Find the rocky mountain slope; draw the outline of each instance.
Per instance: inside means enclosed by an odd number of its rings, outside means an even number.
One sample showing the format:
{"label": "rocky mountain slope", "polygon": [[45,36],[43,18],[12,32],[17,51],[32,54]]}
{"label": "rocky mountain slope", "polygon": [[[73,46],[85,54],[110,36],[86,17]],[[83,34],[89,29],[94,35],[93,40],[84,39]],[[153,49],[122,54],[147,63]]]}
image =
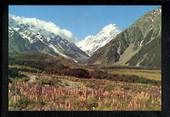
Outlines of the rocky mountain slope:
{"label": "rocky mountain slope", "polygon": [[120,31],[118,27],[114,24],[110,24],[106,26],[99,32],[99,33],[94,36],[95,35],[90,35],[88,36],[83,40],[77,43],[77,46],[84,51],[90,56],[97,50],[105,45],[110,41],[119,33],[120,33]]}
{"label": "rocky mountain slope", "polygon": [[12,56],[17,54],[28,53],[42,53],[54,56],[62,56],[65,58],[71,59],[75,61],[75,62],[82,61],[88,59],[88,55],[80,49],[71,41],[74,37],[73,38],[72,33],[65,29],[61,29],[57,28],[54,24],[36,19],[32,18],[27,18],[10,15],[9,18],[9,55]]}
{"label": "rocky mountain slope", "polygon": [[89,58],[88,63],[89,64],[94,64],[113,65],[111,64],[120,65],[138,66],[155,67],[161,67],[161,10],[160,8],[150,12],[145,14],[145,15],[140,18],[133,24],[128,28],[123,31],[114,38],[107,44],[99,49]]}

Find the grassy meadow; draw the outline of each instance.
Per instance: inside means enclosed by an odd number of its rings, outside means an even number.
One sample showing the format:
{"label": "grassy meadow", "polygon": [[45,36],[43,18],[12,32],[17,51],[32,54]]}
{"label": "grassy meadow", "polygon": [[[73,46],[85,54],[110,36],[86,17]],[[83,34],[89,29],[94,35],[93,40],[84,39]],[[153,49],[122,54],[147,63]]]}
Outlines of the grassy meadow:
{"label": "grassy meadow", "polygon": [[60,64],[59,60],[50,59],[43,59],[42,61],[32,60],[28,60],[25,59],[21,60],[12,60],[9,65],[9,105],[9,110],[12,111],[16,110],[29,111],[35,110],[42,111],[56,111],[73,110],[77,111],[81,110],[85,111],[94,110],[115,110],[113,111],[122,110],[161,110],[161,71],[157,69],[150,69],[125,67],[101,67],[97,66],[83,65]]}

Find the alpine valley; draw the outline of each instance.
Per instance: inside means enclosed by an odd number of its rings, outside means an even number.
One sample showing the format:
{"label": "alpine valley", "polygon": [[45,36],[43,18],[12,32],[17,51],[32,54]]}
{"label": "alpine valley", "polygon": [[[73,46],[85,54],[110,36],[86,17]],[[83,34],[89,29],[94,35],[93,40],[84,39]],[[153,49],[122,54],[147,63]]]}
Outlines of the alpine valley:
{"label": "alpine valley", "polygon": [[[9,55],[15,55],[21,53],[34,53],[38,52],[54,56],[62,56],[67,59],[70,59],[76,62],[91,64],[116,65],[136,66],[157,67],[161,67],[161,9],[157,9],[146,14],[140,18],[133,24],[128,28],[121,32],[118,27],[114,24],[110,24],[104,27],[98,34],[94,35],[89,35],[83,40],[79,42],[75,42],[75,37],[73,37],[71,33],[70,35],[64,33],[63,29],[56,29],[57,27],[53,24],[54,29],[50,30],[47,26],[52,24],[48,22],[43,21],[33,18],[25,18],[12,15],[9,16]],[[55,32],[55,30],[60,30],[58,31]],[[70,31],[66,31],[70,33]]]}
{"label": "alpine valley", "polygon": [[148,12],[135,21],[128,27],[122,31],[114,22],[105,26],[94,35],[93,32],[80,41],[74,35],[70,30],[60,28],[55,24],[51,22],[45,21],[35,18],[28,18],[9,14],[8,33],[9,43],[8,50],[9,54],[8,65],[9,92],[8,99],[9,101],[8,106],[10,111],[64,111],[68,110],[75,111],[103,110],[120,111],[138,110],[160,111],[162,106],[161,105],[161,44],[161,8],[156,9]]}

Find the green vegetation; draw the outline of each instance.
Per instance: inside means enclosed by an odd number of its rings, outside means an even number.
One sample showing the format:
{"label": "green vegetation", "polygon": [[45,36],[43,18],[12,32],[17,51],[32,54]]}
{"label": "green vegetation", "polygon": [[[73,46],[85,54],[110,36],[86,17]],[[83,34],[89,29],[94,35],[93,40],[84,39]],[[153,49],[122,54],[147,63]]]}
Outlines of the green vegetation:
{"label": "green vegetation", "polygon": [[[161,110],[161,83],[160,81],[161,73],[159,70],[127,68],[122,67],[114,69],[110,67],[102,68],[94,66],[90,66],[82,67],[77,65],[72,65],[72,67],[57,64],[55,65],[60,67],[56,67],[49,63],[54,63],[54,61],[44,61],[44,63],[38,62],[35,64],[29,64],[26,61],[19,64],[13,64],[9,65],[9,110],[55,110],[53,111],[60,110]],[[43,65],[47,68],[38,68]],[[51,73],[51,70],[56,71]]]}
{"label": "green vegetation", "polygon": [[131,69],[126,69],[120,70],[122,69],[119,69],[115,70],[109,70],[109,73],[114,74],[119,74],[124,75],[122,74],[127,75],[134,75],[139,76],[146,79],[155,80],[159,80],[160,82],[161,78],[161,74],[160,70],[145,70]]}

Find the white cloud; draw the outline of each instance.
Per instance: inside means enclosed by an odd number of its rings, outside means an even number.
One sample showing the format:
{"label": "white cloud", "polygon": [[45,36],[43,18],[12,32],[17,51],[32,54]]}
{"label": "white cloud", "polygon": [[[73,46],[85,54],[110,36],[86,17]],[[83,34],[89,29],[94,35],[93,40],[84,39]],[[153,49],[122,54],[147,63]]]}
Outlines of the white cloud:
{"label": "white cloud", "polygon": [[66,29],[62,29],[58,26],[56,26],[53,22],[49,22],[37,19],[38,18],[30,18],[15,16],[16,15],[12,15],[8,16],[10,17],[16,21],[17,23],[22,24],[28,24],[39,27],[53,33],[62,37],[68,40],[68,41],[75,42],[77,40],[72,33],[72,32]]}

